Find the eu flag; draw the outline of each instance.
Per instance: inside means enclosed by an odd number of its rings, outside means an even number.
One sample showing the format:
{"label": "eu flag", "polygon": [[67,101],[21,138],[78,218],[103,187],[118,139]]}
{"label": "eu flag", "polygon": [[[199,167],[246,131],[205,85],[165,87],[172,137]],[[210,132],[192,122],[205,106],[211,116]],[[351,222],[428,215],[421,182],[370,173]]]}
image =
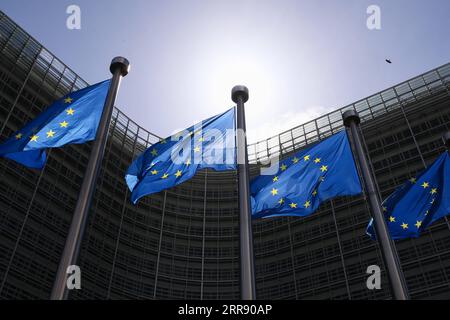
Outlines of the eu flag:
{"label": "eu flag", "polygon": [[204,121],[159,142],[151,146],[132,163],[126,174],[125,179],[129,188],[132,192],[131,199],[134,204],[143,196],[155,193],[177,185],[193,177],[198,169],[211,168],[219,171],[236,169],[235,140],[235,107],[227,111]]}
{"label": "eu flag", "polygon": [[[421,232],[434,222],[450,213],[450,157],[446,151],[431,166],[416,177],[411,178],[393,192],[383,203],[383,209],[387,226],[393,239],[401,239],[420,236]],[[376,239],[373,227],[373,221],[371,220],[367,229],[367,233],[372,239]]]}
{"label": "eu flag", "polygon": [[8,158],[31,168],[40,169],[45,165],[46,157],[45,148],[51,148],[60,147],[67,144],[76,143],[82,143],[95,139],[97,129],[102,113],[110,83],[110,79],[69,94],[56,101],[36,118],[28,123],[25,127],[15,133],[0,146],[0,156]]}
{"label": "eu flag", "polygon": [[323,201],[339,196],[360,194],[362,190],[346,132],[342,131],[313,146],[307,148],[280,162],[279,171],[274,175],[262,175],[253,180],[251,184],[252,207],[253,217],[298,216],[307,216],[313,213]]}

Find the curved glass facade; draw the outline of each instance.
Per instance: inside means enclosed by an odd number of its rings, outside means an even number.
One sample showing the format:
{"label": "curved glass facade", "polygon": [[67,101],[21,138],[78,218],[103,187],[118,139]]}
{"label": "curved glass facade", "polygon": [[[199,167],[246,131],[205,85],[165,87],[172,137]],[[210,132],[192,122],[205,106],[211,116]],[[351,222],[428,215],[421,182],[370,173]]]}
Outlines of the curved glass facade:
{"label": "curved glass facade", "polygon": [[[239,299],[239,222],[237,192],[237,176],[235,172],[201,171],[191,180],[177,187],[143,199],[135,206],[131,204],[123,176],[132,159],[160,138],[139,126],[120,111],[115,108],[104,158],[78,263],[82,271],[82,289],[70,293],[70,299]],[[318,212],[307,218],[284,218],[255,220],[253,227],[257,293],[258,299],[390,299],[390,291],[384,276],[381,290],[366,289],[367,266],[374,264],[383,266],[378,246],[365,235],[369,212],[365,197],[337,198],[323,205]],[[450,64],[448,64],[276,136],[249,146],[249,153],[253,176],[257,174],[261,160],[278,155],[283,157],[342,129],[341,113],[351,107],[361,114],[363,138],[376,176],[382,198],[391,193],[396,186],[431,163],[444,148],[440,140],[443,132],[450,130]],[[45,169],[39,172],[30,170],[5,159],[0,159],[0,297],[4,299],[48,299],[89,155],[90,144],[51,149]],[[83,80],[0,11],[0,142],[38,114],[57,97],[88,85]],[[412,298],[450,299],[450,224],[444,220],[435,224],[419,238],[396,242]]]}

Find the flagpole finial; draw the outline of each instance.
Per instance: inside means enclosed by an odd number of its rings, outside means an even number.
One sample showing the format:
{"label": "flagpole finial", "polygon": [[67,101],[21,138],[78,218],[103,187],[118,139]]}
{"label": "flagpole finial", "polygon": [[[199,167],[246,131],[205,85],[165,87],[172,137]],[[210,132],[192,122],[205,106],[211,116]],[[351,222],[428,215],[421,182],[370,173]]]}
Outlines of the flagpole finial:
{"label": "flagpole finial", "polygon": [[126,58],[118,56],[118,57],[113,58],[111,62],[110,69],[110,70],[113,75],[118,68],[121,72],[121,76],[123,77],[126,76],[129,72],[130,68],[130,64],[128,60]]}
{"label": "flagpole finial", "polygon": [[242,85],[237,85],[232,88],[231,97],[232,95],[232,102],[233,100],[236,104],[238,101],[239,97],[241,97],[244,103],[248,101],[249,97],[249,91],[247,87]]}
{"label": "flagpole finial", "polygon": [[343,118],[344,124],[346,127],[350,127],[350,123],[355,122],[355,124],[359,124],[360,122],[360,118],[358,114],[355,110],[348,110],[344,112],[342,116]]}
{"label": "flagpole finial", "polygon": [[450,131],[449,131],[445,133],[442,138],[445,145],[448,151],[450,152]]}

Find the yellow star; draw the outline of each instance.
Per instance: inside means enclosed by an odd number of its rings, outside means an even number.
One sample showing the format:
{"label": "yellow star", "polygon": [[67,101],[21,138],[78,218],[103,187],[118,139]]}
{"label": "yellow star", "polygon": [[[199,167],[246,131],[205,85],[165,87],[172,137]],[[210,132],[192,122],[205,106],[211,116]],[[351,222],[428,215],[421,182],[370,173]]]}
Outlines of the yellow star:
{"label": "yellow star", "polygon": [[64,99],[64,101],[67,105],[68,104],[72,103],[73,99],[70,97],[68,97]]}
{"label": "yellow star", "polygon": [[285,203],[283,202],[285,202],[283,198],[279,198],[281,199],[277,202],[281,205]]}
{"label": "yellow star", "polygon": [[316,191],[318,190],[314,190],[312,193],[313,196],[316,196],[318,192]]}
{"label": "yellow star", "polygon": [[197,140],[200,142],[204,142],[204,138],[202,137]]}
{"label": "yellow star", "polygon": [[166,173],[162,176],[162,179],[164,179],[168,178],[169,175]]}
{"label": "yellow star", "polygon": [[157,173],[159,172],[155,169],[156,170],[152,170],[151,173],[153,175],[159,174]]}
{"label": "yellow star", "polygon": [[67,109],[69,110],[66,110],[67,115],[74,115],[75,110],[71,108]]}
{"label": "yellow star", "polygon": [[321,162],[321,158],[317,158],[313,161],[316,163],[320,163]]}
{"label": "yellow star", "polygon": [[30,142],[31,141],[37,142],[38,138],[38,136],[36,135],[34,135],[29,138],[31,138]]}
{"label": "yellow star", "polygon": [[416,221],[415,227],[416,226],[418,228],[420,228],[421,224],[422,226],[422,221]]}
{"label": "yellow star", "polygon": [[20,133],[19,133],[15,135],[16,140],[18,140],[22,138],[22,134]]}
{"label": "yellow star", "polygon": [[64,121],[60,123],[60,127],[65,128],[67,128],[68,124],[68,122]]}
{"label": "yellow star", "polygon": [[201,147],[197,146],[194,148],[194,152],[200,152],[200,148]]}
{"label": "yellow star", "polygon": [[429,192],[432,194],[436,194],[437,192],[437,188],[431,188],[433,189]]}
{"label": "yellow star", "polygon": [[190,158],[188,158],[185,163],[185,165],[189,166],[191,163],[191,162]]}
{"label": "yellow star", "polygon": [[383,206],[382,208],[383,212],[387,212],[387,207]]}
{"label": "yellow star", "polygon": [[401,226],[404,230],[408,229],[408,224],[407,224],[403,222]]}
{"label": "yellow star", "polygon": [[421,186],[425,189],[429,187],[429,183],[428,182],[424,182]]}
{"label": "yellow star", "polygon": [[304,161],[309,161],[310,159],[310,155],[306,155],[305,157],[304,155]]}
{"label": "yellow star", "polygon": [[294,164],[298,163],[299,159],[296,157],[294,157],[292,161],[293,161]]}
{"label": "yellow star", "polygon": [[161,139],[163,140],[160,140],[161,145],[162,144],[166,144],[167,143],[166,139]]}
{"label": "yellow star", "polygon": [[55,132],[54,131],[50,129],[47,133],[46,131],[47,137],[48,138],[54,137]]}
{"label": "yellow star", "polygon": [[413,177],[408,180],[412,183],[416,183],[416,179],[417,178]]}
{"label": "yellow star", "polygon": [[151,153],[153,156],[157,156],[158,155],[158,151],[156,149],[152,149]]}
{"label": "yellow star", "polygon": [[180,170],[178,170],[175,174],[175,175],[178,179],[182,174],[182,171]]}
{"label": "yellow star", "polygon": [[320,169],[321,171],[322,172],[328,171],[327,170],[327,166],[323,165],[322,165]]}
{"label": "yellow star", "polygon": [[274,196],[278,194],[278,190],[274,188],[273,188],[271,192],[272,195]]}
{"label": "yellow star", "polygon": [[273,182],[279,181],[278,180],[278,176],[276,176],[273,178]]}
{"label": "yellow star", "polygon": [[297,203],[291,203],[290,206],[292,208],[297,208]]}
{"label": "yellow star", "polygon": [[391,216],[390,215],[389,220],[391,223],[394,222],[395,222],[395,217]]}
{"label": "yellow star", "polygon": [[310,206],[310,201],[309,200],[305,202],[304,207],[307,208]]}
{"label": "yellow star", "polygon": [[287,168],[288,167],[284,164],[282,164],[280,168],[281,168],[282,171],[285,171]]}

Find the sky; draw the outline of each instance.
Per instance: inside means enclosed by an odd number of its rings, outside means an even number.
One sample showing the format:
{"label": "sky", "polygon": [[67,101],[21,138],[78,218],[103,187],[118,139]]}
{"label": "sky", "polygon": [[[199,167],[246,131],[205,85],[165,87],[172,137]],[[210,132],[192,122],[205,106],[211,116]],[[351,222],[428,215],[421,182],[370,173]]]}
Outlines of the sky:
{"label": "sky", "polygon": [[[85,80],[92,84],[110,77],[109,65],[112,58],[119,55],[126,57],[131,63],[130,74],[123,79],[116,105],[140,125],[160,136],[164,137],[204,119],[224,111],[233,106],[230,92],[234,85],[242,84],[249,88],[250,98],[246,105],[246,117],[249,143],[265,139],[446,63],[450,62],[450,0],[419,1],[415,0],[261,0],[257,1],[213,0],[69,0],[1,0],[0,9],[9,16]],[[81,11],[81,30],[69,30],[66,25],[67,15],[66,10],[69,5],[78,5]],[[367,7],[376,4],[380,9],[380,29],[371,30],[367,26]],[[392,64],[385,63],[385,59],[390,59]]]}

